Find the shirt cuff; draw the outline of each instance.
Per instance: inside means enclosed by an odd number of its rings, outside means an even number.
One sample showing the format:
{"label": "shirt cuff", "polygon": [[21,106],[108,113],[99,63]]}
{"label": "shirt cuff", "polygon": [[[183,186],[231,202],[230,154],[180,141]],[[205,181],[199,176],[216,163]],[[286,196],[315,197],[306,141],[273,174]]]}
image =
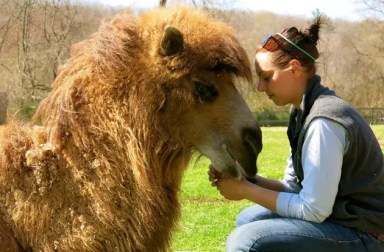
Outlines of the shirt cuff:
{"label": "shirt cuff", "polygon": [[294,197],[294,194],[293,193],[281,192],[278,195],[276,205],[276,210],[277,214],[284,217],[288,217],[289,216],[289,212],[290,202],[293,195]]}

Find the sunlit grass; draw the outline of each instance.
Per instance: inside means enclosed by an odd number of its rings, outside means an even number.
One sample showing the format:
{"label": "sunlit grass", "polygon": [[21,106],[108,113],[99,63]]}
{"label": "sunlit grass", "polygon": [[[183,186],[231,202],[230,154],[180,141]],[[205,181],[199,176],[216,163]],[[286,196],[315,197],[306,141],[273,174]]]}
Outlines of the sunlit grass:
{"label": "sunlit grass", "polygon": [[371,126],[378,140],[382,150],[384,153],[384,125],[373,125]]}

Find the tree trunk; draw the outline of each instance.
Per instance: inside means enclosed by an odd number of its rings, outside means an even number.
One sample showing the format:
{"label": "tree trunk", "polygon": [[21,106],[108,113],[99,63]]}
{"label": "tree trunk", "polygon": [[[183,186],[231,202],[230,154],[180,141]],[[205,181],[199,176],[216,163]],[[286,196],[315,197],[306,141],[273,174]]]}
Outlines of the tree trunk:
{"label": "tree trunk", "polygon": [[0,92],[0,124],[4,124],[6,122],[7,114],[8,102],[8,98],[7,93],[3,92]]}
{"label": "tree trunk", "polygon": [[161,7],[165,7],[166,3],[166,0],[160,0],[159,3],[160,8]]}

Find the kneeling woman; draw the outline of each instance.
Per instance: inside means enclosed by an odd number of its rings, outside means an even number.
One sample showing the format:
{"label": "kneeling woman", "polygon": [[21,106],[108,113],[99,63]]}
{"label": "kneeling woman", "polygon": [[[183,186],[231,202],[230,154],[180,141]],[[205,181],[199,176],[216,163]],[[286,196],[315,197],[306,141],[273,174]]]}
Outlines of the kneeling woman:
{"label": "kneeling woman", "polygon": [[331,90],[322,86],[320,77],[316,73],[315,62],[319,55],[316,47],[322,18],[317,18],[306,30],[301,31],[294,27],[286,29],[279,33],[266,37],[256,51],[255,62],[257,74],[259,78],[258,90],[265,93],[278,106],[293,104],[287,133],[291,149],[283,180],[268,179],[257,175],[254,179],[257,183],[251,183],[245,179],[239,181],[220,174],[211,166],[209,172],[209,179],[225,198],[232,200],[248,199],[258,204],[241,211],[236,222],[236,228],[227,239],[227,251],[352,251],[384,251],[384,160],[382,151],[378,142],[370,127],[357,112]]}

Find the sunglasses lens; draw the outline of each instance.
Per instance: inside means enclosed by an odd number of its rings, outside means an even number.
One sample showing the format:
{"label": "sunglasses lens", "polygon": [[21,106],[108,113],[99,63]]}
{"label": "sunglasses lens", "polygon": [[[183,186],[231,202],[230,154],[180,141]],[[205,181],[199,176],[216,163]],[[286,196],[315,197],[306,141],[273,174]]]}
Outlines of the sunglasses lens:
{"label": "sunglasses lens", "polygon": [[272,36],[273,35],[267,35],[263,40],[261,44],[261,46],[263,46],[264,48],[264,46]]}
{"label": "sunglasses lens", "polygon": [[264,39],[262,45],[263,48],[267,50],[272,52],[277,50],[279,46],[278,45],[272,36],[269,35],[269,36]]}

